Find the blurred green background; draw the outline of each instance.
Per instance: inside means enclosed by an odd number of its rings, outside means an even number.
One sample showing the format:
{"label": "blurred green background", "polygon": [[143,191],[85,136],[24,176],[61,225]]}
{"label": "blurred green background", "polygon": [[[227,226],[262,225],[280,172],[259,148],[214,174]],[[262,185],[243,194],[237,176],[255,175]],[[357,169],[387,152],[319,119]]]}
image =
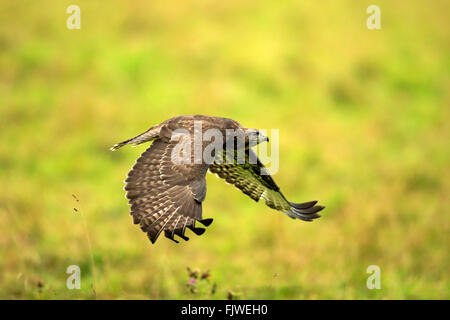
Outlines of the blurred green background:
{"label": "blurred green background", "polygon": [[[450,298],[449,215],[450,172],[449,167],[449,68],[449,1],[210,1],[72,1],[1,1],[0,6],[0,183],[0,298],[62,299],[226,299],[229,293],[240,299],[356,299]],[[207,175],[208,190],[203,216],[216,219],[201,238],[189,233],[191,240],[177,245],[162,236],[154,246],[132,221],[122,187],[127,172],[147,145],[110,152],[107,148],[170,117],[182,114],[205,114],[233,118],[248,127],[280,129],[280,169],[274,177],[289,200],[299,202],[317,199],[326,206],[322,218],[311,223],[295,221],[254,201],[213,175]],[[198,293],[192,293],[187,286],[187,266],[212,272],[208,283],[199,281]],[[67,6],[74,3],[81,7],[81,30],[66,29]],[[70,265],[81,266],[81,290],[66,289],[66,268]],[[381,7],[381,30],[368,30],[366,8],[373,3]],[[367,266],[378,265],[381,270],[381,290],[367,290]]]}

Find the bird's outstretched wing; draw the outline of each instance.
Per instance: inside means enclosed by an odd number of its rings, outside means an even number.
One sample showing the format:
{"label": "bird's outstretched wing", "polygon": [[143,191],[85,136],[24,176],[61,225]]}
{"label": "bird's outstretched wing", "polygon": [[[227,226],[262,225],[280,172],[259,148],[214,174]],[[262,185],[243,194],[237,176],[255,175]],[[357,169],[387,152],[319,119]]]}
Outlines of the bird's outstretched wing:
{"label": "bird's outstretched wing", "polygon": [[166,237],[177,242],[173,235],[177,235],[186,241],[190,239],[185,236],[185,229],[188,228],[198,235],[202,234],[206,229],[196,227],[194,222],[198,221],[207,227],[213,219],[202,219],[202,203],[206,194],[206,178],[207,166],[182,164],[176,164],[171,160],[172,151],[177,142],[166,141],[158,138],[138,159],[125,180],[126,196],[129,200],[134,223],[139,224],[142,230],[146,233],[153,244],[164,230]]}
{"label": "bird's outstretched wing", "polygon": [[[233,185],[254,200],[264,199],[267,206],[283,212],[292,218],[296,218],[307,221],[310,221],[321,216],[317,212],[321,211],[325,207],[316,205],[317,201],[313,201],[302,203],[296,203],[290,202],[286,199],[273,179],[268,173],[266,169],[252,149],[247,149],[245,155],[245,163],[239,164],[235,161],[231,163],[227,163],[226,158],[221,159],[220,163],[216,162],[210,165],[209,171],[216,174],[227,182]],[[251,163],[250,159],[256,159],[256,163]]]}

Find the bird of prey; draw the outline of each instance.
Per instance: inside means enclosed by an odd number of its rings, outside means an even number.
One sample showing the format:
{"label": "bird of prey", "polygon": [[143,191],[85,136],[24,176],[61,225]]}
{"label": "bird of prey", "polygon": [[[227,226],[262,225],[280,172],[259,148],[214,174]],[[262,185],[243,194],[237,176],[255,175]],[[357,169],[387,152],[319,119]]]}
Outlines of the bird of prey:
{"label": "bird of prey", "polygon": [[[134,224],[139,224],[142,230],[146,232],[151,242],[155,243],[163,230],[166,237],[178,243],[174,236],[176,235],[185,240],[189,240],[185,233],[187,227],[198,235],[203,234],[206,229],[196,226],[196,221],[207,227],[211,224],[213,219],[202,219],[202,204],[206,195],[206,174],[208,170],[233,185],[255,201],[264,200],[266,205],[285,214],[294,219],[309,221],[321,217],[317,213],[325,208],[312,201],[301,203],[294,203],[287,200],[254,152],[251,147],[269,139],[258,130],[246,128],[234,120],[226,118],[200,115],[185,115],[171,118],[132,138],[114,145],[111,150],[116,150],[125,145],[131,144],[136,145],[150,141],[153,141],[149,148],[139,157],[126,178],[124,188],[131,207],[130,211]],[[188,155],[189,150],[195,149],[196,123],[200,122],[202,131],[213,129],[225,136],[220,148],[212,150],[213,161],[197,161],[192,152]],[[227,158],[226,143],[232,141],[233,151],[241,151],[241,162],[237,156],[238,152]],[[236,142],[236,135],[229,138],[229,133],[234,131],[244,137],[241,144]],[[200,152],[205,151],[207,142],[201,141]],[[177,150],[183,144],[189,148]],[[189,161],[180,161],[181,158]]]}

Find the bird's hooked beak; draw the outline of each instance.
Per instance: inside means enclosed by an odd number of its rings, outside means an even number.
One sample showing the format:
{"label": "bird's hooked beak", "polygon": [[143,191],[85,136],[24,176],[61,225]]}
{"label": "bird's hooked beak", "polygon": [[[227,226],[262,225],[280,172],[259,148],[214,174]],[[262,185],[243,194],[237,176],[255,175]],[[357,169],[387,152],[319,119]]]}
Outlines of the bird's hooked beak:
{"label": "bird's hooked beak", "polygon": [[269,141],[268,135],[267,137],[263,132],[259,130],[254,130],[256,131],[256,135],[258,140],[258,143],[266,142],[270,142]]}
{"label": "bird's hooked beak", "polygon": [[250,145],[253,146],[263,142],[268,142],[269,140],[269,139],[264,133],[259,130],[255,129],[248,129],[246,133],[247,136],[249,137]]}
{"label": "bird's hooked beak", "polygon": [[261,140],[261,142],[269,142],[269,137],[265,135],[259,131],[259,136]]}

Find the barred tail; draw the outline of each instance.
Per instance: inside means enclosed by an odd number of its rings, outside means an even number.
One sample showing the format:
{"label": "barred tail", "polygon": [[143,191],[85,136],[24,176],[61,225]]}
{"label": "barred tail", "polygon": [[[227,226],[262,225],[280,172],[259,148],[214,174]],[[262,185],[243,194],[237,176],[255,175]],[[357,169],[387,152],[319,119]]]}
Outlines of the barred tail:
{"label": "barred tail", "polygon": [[150,141],[158,137],[159,135],[160,127],[159,125],[151,128],[145,132],[140,134],[137,136],[132,138],[116,144],[112,147],[110,149],[111,151],[115,151],[123,146],[128,144],[132,144],[136,145]]}

